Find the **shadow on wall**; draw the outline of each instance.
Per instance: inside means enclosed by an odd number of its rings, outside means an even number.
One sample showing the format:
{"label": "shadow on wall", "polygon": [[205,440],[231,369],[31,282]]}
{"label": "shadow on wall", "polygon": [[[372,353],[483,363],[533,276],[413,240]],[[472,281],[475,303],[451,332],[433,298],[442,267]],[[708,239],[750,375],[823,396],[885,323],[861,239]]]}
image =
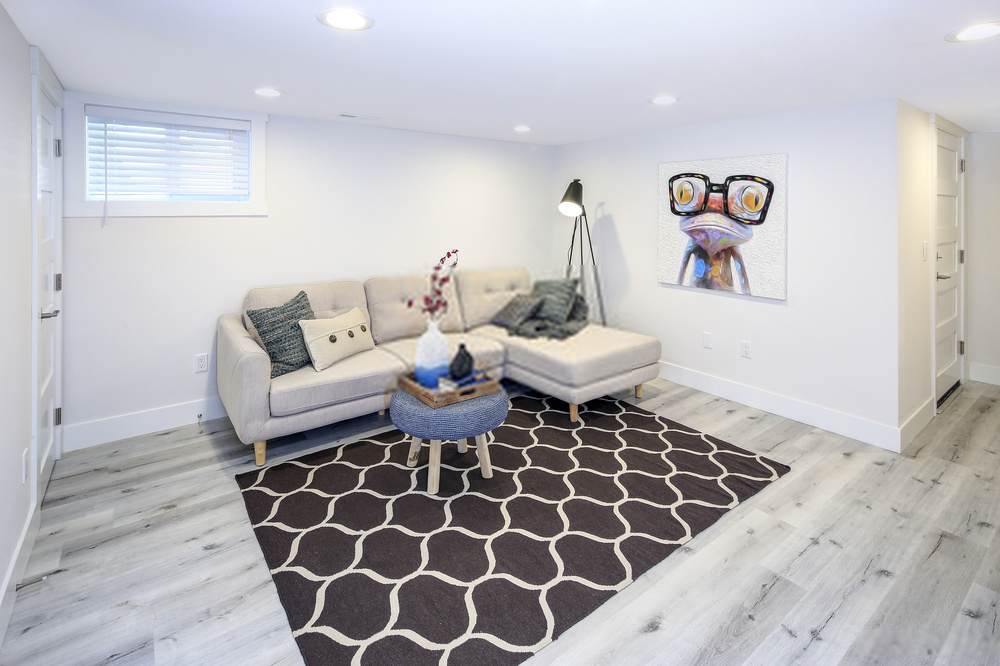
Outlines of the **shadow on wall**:
{"label": "shadow on wall", "polygon": [[609,309],[613,308],[613,304],[623,302],[631,282],[630,262],[626,259],[614,217],[606,212],[604,202],[599,202],[596,211],[595,223],[592,228],[593,237],[605,302]]}

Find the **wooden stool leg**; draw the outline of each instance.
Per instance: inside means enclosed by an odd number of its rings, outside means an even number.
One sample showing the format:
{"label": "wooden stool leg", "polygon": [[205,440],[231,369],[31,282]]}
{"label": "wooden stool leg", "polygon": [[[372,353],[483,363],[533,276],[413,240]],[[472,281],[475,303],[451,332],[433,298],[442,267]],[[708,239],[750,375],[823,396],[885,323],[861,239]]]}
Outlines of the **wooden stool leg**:
{"label": "wooden stool leg", "polygon": [[488,447],[488,439],[487,434],[476,435],[476,451],[480,466],[482,477],[486,479],[492,478],[493,474],[491,464]]}
{"label": "wooden stool leg", "polygon": [[636,399],[643,399],[643,384],[637,384],[634,389],[634,394]]}
{"label": "wooden stool leg", "polygon": [[257,466],[263,466],[266,462],[266,457],[267,443],[265,439],[261,441],[255,441],[254,446],[255,462]]}
{"label": "wooden stool leg", "polygon": [[439,489],[440,471],[441,451],[441,440],[434,439],[430,441],[430,451],[428,471],[428,486],[427,493],[436,495]]}
{"label": "wooden stool leg", "polygon": [[570,421],[575,423],[579,421],[578,410],[578,405],[570,403],[569,406],[569,415]]}
{"label": "wooden stool leg", "polygon": [[416,437],[412,437],[406,464],[409,467],[415,467],[418,461],[421,444],[421,439]]}
{"label": "wooden stool leg", "polygon": [[457,441],[457,449],[460,454],[465,454],[468,450],[468,439],[464,438]]}

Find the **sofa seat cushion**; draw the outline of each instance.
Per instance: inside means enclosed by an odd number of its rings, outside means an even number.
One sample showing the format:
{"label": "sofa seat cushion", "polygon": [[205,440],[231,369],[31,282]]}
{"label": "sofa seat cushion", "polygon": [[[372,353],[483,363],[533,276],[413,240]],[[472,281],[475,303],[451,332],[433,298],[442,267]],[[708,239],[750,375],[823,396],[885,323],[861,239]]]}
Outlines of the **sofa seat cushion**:
{"label": "sofa seat cushion", "polygon": [[[457,352],[459,343],[465,343],[468,350],[475,359],[475,368],[482,370],[489,370],[503,365],[505,358],[505,350],[501,343],[487,337],[469,334],[452,333],[445,335],[449,345],[449,355],[453,358]],[[418,337],[410,337],[379,345],[378,348],[389,352],[395,355],[406,364],[407,372],[413,372],[415,365],[415,359]]]}
{"label": "sofa seat cushion", "polygon": [[317,372],[311,365],[273,379],[270,391],[270,408],[272,416],[287,416],[326,406],[337,404],[388,392],[395,388],[398,376],[406,370],[405,366],[394,354],[378,349],[373,349],[346,358],[321,371]]}
{"label": "sofa seat cushion", "polygon": [[541,338],[527,338],[510,335],[505,329],[492,325],[482,326],[471,331],[476,335],[490,338],[499,342],[507,349],[507,363],[525,368],[567,386],[581,386],[655,363],[660,359],[661,345],[658,338],[591,324],[578,333],[564,340]]}

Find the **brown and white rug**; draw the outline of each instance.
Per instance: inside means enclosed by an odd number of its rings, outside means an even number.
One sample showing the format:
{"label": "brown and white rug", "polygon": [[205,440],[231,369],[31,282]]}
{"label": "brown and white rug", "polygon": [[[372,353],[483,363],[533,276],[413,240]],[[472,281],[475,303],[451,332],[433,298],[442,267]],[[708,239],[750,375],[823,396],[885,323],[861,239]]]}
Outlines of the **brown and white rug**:
{"label": "brown and white rug", "polygon": [[408,438],[397,430],[236,477],[252,523],[302,655],[308,664],[516,664],[528,658],[729,510],[787,472],[790,468],[621,401],[595,399],[581,408],[579,425],[570,423],[565,403],[533,394],[515,397],[506,423],[494,431],[490,446],[494,477],[482,479],[473,446],[465,455],[446,444],[438,496],[426,495],[426,446],[417,469],[406,468]]}

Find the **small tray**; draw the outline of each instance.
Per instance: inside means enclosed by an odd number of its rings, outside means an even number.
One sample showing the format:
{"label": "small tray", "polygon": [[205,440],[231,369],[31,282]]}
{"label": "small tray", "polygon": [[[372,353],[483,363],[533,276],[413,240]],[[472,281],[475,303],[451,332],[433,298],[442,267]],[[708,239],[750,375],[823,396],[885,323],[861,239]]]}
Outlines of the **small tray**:
{"label": "small tray", "polygon": [[500,380],[491,378],[484,373],[480,373],[475,382],[461,387],[455,390],[429,389],[419,384],[412,375],[401,375],[398,383],[399,389],[407,392],[416,397],[431,408],[436,409],[460,402],[496,393],[501,389]]}

